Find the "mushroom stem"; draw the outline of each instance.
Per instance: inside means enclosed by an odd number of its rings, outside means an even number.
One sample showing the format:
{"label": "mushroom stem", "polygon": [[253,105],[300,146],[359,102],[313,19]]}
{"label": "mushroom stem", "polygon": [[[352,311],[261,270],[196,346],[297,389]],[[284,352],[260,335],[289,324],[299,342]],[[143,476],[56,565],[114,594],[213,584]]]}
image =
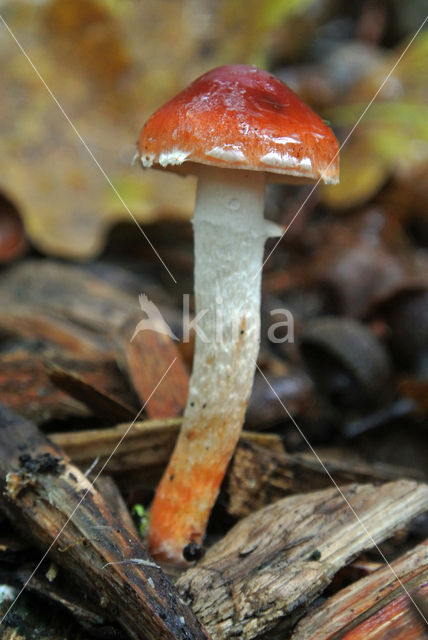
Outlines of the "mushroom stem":
{"label": "mushroom stem", "polygon": [[168,562],[183,563],[182,550],[189,543],[202,541],[209,516],[241,430],[252,385],[259,347],[260,329],[260,283],[265,240],[269,235],[280,234],[280,229],[265,221],[263,215],[265,176],[264,172],[251,172],[202,166],[200,169],[194,217],[195,256],[196,344],[188,399],[182,428],[173,453],[155,496],[151,509],[149,543],[153,556]]}

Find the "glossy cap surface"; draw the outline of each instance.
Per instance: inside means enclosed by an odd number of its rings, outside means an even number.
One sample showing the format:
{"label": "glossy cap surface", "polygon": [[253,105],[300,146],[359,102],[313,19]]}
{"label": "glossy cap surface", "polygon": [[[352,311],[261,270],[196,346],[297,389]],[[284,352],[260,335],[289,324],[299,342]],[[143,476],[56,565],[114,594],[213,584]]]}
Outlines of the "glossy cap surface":
{"label": "glossy cap surface", "polygon": [[138,145],[140,160],[143,167],[166,168],[183,174],[197,174],[196,163],[226,168],[265,171],[268,179],[282,182],[297,181],[312,182],[320,178],[326,183],[338,183],[339,171],[338,143],[330,128],[283,83],[268,72],[248,65],[228,65],[211,70],[200,77],[152,115],[142,129]]}

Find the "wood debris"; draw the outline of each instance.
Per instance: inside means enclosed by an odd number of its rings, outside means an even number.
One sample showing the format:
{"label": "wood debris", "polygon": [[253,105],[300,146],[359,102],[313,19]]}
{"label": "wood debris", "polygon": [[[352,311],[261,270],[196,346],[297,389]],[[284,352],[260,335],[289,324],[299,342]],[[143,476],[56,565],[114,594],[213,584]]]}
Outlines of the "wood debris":
{"label": "wood debris", "polygon": [[0,405],[0,452],[1,508],[18,528],[62,567],[86,594],[87,598],[105,611],[105,618],[116,621],[133,639],[200,639],[208,637],[188,608],[181,600],[160,567],[150,559],[145,548],[133,531],[128,529],[125,523],[114,516],[101,496],[79,470],[62,457],[60,451],[48,442],[35,425]]}
{"label": "wood debris", "polygon": [[232,528],[224,538],[210,548],[201,562],[181,576],[176,585],[184,599],[215,640],[223,640],[238,636],[244,640],[249,640],[276,627],[290,625],[300,616],[331,581],[336,572],[364,550],[385,539],[428,507],[428,486],[411,481],[401,480],[379,486],[353,484],[341,489],[352,510],[336,488],[285,498],[248,516]]}
{"label": "wood debris", "polygon": [[48,363],[47,367],[50,379],[56,386],[84,404],[96,415],[104,420],[113,421],[132,420],[136,413],[136,409],[122,401],[118,398],[103,390],[71,371],[68,371],[59,366]]}
{"label": "wood debris", "polygon": [[[392,639],[397,640],[421,640],[428,637],[428,625],[423,617],[427,618],[428,586],[428,540],[392,563],[391,567],[385,566],[343,589],[327,600],[320,606],[313,609],[299,622],[292,635],[290,640],[337,640],[341,638],[348,640],[363,640],[368,637],[378,640]],[[409,595],[413,598],[419,611],[411,603]]]}
{"label": "wood debris", "polygon": [[[173,449],[181,424],[181,418],[166,418],[140,421],[133,423],[131,427],[129,422],[111,428],[59,433],[54,433],[49,436],[53,442],[64,450],[74,463],[83,468],[88,466],[97,458],[103,463],[112,453],[115,446],[126,432],[126,438],[118,450],[114,452],[106,468],[109,472],[114,473],[136,470],[140,470],[141,474],[154,467],[162,467],[166,464]],[[280,438],[273,434],[262,434],[255,432],[242,432],[241,442],[254,443],[273,451],[283,450]]]}
{"label": "wood debris", "polygon": [[227,480],[227,491],[228,497],[226,507],[229,514],[235,517],[241,518],[287,495],[306,493],[317,489],[330,487],[332,483],[330,477],[326,474],[324,466],[339,486],[353,482],[384,481],[405,477],[424,480],[424,475],[413,469],[405,469],[384,465],[368,464],[356,457],[345,459],[340,452],[321,452],[319,460],[313,453],[289,454],[284,451],[283,447],[272,449],[267,442],[261,446],[256,442],[243,440],[237,449],[230,467]]}

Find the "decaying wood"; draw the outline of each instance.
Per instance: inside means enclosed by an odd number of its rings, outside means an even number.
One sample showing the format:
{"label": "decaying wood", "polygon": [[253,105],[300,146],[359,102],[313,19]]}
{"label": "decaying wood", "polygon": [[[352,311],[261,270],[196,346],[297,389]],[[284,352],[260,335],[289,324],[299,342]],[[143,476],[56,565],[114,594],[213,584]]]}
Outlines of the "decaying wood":
{"label": "decaying wood", "polygon": [[[234,517],[241,518],[287,495],[304,493],[331,486],[331,480],[320,463],[313,454],[306,453],[298,454],[288,454],[282,449],[273,449],[248,441],[242,441],[236,451],[227,476],[227,488],[228,500],[226,506],[228,513]],[[348,484],[352,482],[384,481],[407,477],[421,480],[425,479],[414,469],[399,469],[389,466],[370,465],[357,458],[346,460],[341,456],[324,453],[321,457],[322,462],[339,485]]]}
{"label": "decaying wood", "polygon": [[244,640],[254,638],[280,624],[291,624],[329,583],[336,572],[362,551],[385,539],[428,507],[428,487],[424,484],[403,480],[378,486],[355,484],[341,489],[360,520],[360,522],[336,488],[285,498],[243,519],[221,540],[210,548],[202,561],[179,578],[176,585],[182,596],[215,639],[220,640],[238,636]]}
{"label": "decaying wood", "polygon": [[[60,615],[65,609],[82,627],[90,632],[91,636],[119,640],[119,636],[125,640],[125,632],[121,633],[116,624],[109,621],[105,609],[101,606],[82,598],[82,591],[79,586],[70,581],[66,572],[52,562],[46,562],[37,570],[39,555],[31,545],[14,530],[13,535],[0,536],[0,584],[9,586],[15,590],[15,597],[25,585],[25,593],[36,596],[55,604]],[[34,630],[30,634],[31,623],[27,624],[24,634],[22,622],[18,617],[14,624],[10,624],[9,628],[30,640],[34,639]],[[6,613],[12,601],[5,599],[0,605],[0,619]],[[20,610],[22,603],[21,598],[12,610],[12,614]],[[2,639],[5,634],[3,622],[0,635]],[[9,622],[14,622],[14,616],[8,616]]]}
{"label": "decaying wood", "polygon": [[45,422],[54,418],[64,418],[70,416],[87,416],[89,412],[83,405],[53,385],[48,376],[42,361],[36,354],[24,349],[0,355],[0,396],[6,405],[38,423]]}
{"label": "decaying wood", "polygon": [[160,420],[150,420],[134,423],[130,429],[130,422],[110,428],[50,434],[49,438],[64,451],[71,458],[74,463],[83,468],[90,466],[97,457],[102,464],[106,461],[123,435],[128,431],[127,436],[112,456],[105,470],[112,473],[135,469],[141,470],[166,463],[173,448],[182,420],[178,418],[170,418]]}
{"label": "decaying wood", "polygon": [[[237,449],[231,463],[225,485],[227,494],[225,506],[230,515],[241,518],[289,494],[304,493],[329,486],[331,482],[317,459],[311,454],[285,454],[280,438],[276,435],[243,431]],[[136,484],[152,487],[156,482],[173,449],[181,423],[180,417],[161,420],[147,420],[134,423],[121,446],[117,449],[107,465],[107,470],[114,474],[125,472],[129,476],[131,486],[134,481],[129,475],[134,471],[138,474]],[[110,428],[50,434],[50,439],[64,450],[79,467],[86,469],[99,457],[99,464],[105,462],[119,440],[129,428],[129,423]],[[402,477],[409,477],[423,480],[414,469],[398,469],[388,466],[370,465],[361,460],[341,460],[339,456],[325,455],[321,459],[338,484],[342,485],[350,482],[385,481]]]}
{"label": "decaying wood", "polygon": [[24,344],[18,349],[0,354],[0,396],[6,405],[39,424],[54,419],[65,419],[71,417],[87,417],[92,409],[97,417],[107,420],[109,424],[135,416],[139,406],[138,399],[128,387],[126,379],[119,370],[115,361],[102,355],[90,358],[86,356],[74,357],[67,355],[57,347],[42,346],[38,343],[28,345]]}
{"label": "decaying wood", "polygon": [[348,640],[363,640],[369,637],[378,640],[390,638],[396,640],[421,640],[427,637],[428,625],[424,622],[422,615],[426,616],[426,611],[413,608],[404,587],[416,602],[418,609],[421,598],[428,599],[428,540],[392,563],[392,569],[386,566],[348,586],[326,600],[323,604],[309,612],[298,624],[291,636],[292,640],[338,640],[344,638]]}
{"label": "decaying wood", "polygon": [[[119,352],[124,354],[123,365],[126,369],[133,386],[145,408],[149,418],[162,418],[173,417],[181,415],[185,407],[188,393],[188,374],[176,345],[169,336],[155,331],[146,330],[134,333],[141,317],[134,314],[126,322],[121,329],[118,339],[120,346]],[[169,367],[173,363],[167,374],[157,388],[156,386]]]}
{"label": "decaying wood", "polygon": [[137,533],[134,522],[116,483],[112,477],[108,475],[102,475],[97,478],[95,485],[96,488],[102,496],[106,503],[109,509],[119,521],[123,523],[126,528],[131,531]]}
{"label": "decaying wood", "polygon": [[[79,382],[81,381],[98,390],[102,393],[129,407],[136,411],[140,406],[138,399],[129,386],[114,358],[101,355],[93,359],[68,356],[56,347],[54,351],[50,350],[43,354],[43,362],[48,374],[53,374],[53,379],[58,382],[55,378],[55,372],[66,372],[78,380],[76,387],[71,383],[67,392],[74,397],[82,398],[82,393],[79,388]],[[83,395],[83,400],[90,406],[90,399]]]}
{"label": "decaying wood", "polygon": [[[37,269],[31,260],[8,271],[0,286],[0,329],[15,334],[42,339],[59,346],[68,352],[86,356],[107,355],[116,357],[127,372],[142,403],[146,403],[147,414],[152,417],[169,417],[181,414],[187,398],[188,376],[179,351],[171,337],[152,331],[141,331],[131,340],[139,321],[146,317],[142,311],[137,315],[138,301],[128,294],[113,287],[79,267],[64,265],[49,261],[37,262]],[[153,394],[154,388],[175,358],[174,363],[167,375]]]}
{"label": "decaying wood", "polygon": [[[317,454],[330,474],[339,482],[362,481],[387,481],[406,477],[422,481],[427,481],[427,474],[422,473],[418,468],[403,466],[374,461],[369,463],[363,458],[358,455],[351,454],[349,449],[341,449],[327,448],[317,450]],[[313,453],[309,452],[293,454],[293,459],[299,467],[316,472],[320,471],[320,467],[319,461]],[[326,476],[324,469],[321,471]]]}
{"label": "decaying wood", "polygon": [[86,350],[92,352],[112,352],[112,343],[107,337],[113,330],[118,329],[130,314],[136,311],[136,302],[127,294],[111,286],[82,268],[63,264],[53,261],[35,261],[28,260],[10,269],[4,276],[0,285],[0,296],[2,303],[0,311],[0,326],[13,333],[43,338],[50,342],[58,344],[67,350],[82,353]]}
{"label": "decaying wood", "polygon": [[[100,495],[81,472],[62,457],[60,451],[48,442],[34,424],[20,417],[0,405],[0,456],[1,508],[18,528],[44,551],[50,548],[50,557],[64,568],[88,598],[104,609],[108,618],[115,619],[132,639],[200,639],[208,637],[186,605],[178,597],[175,590],[160,568],[152,562],[139,538],[113,515]],[[131,559],[138,559],[138,563],[126,561]]]}
{"label": "decaying wood", "polygon": [[241,518],[289,494],[293,486],[293,473],[288,464],[288,457],[284,451],[273,451],[250,442],[241,442],[233,457],[226,480],[227,484],[227,494],[228,500],[226,506],[228,513],[234,517]]}
{"label": "decaying wood", "polygon": [[106,283],[83,268],[46,260],[42,262],[29,260],[10,269],[4,276],[0,285],[0,328],[12,334],[39,338],[62,347],[67,352],[80,355],[95,356],[102,354],[114,355],[115,346],[112,336],[138,308],[138,301],[128,294]]}
{"label": "decaying wood", "polygon": [[[48,570],[52,574],[57,572],[56,578],[48,578],[40,572],[32,576],[37,564],[26,562],[23,566],[10,568],[0,568],[0,580],[4,583],[12,586],[19,591],[25,585],[25,594],[34,595],[55,605],[60,614],[66,611],[77,621],[82,628],[90,632],[92,637],[126,640],[126,635],[114,622],[112,625],[102,607],[93,603],[82,597],[82,592],[63,575],[61,569],[51,564]],[[8,608],[8,603],[4,602],[1,608],[0,616],[5,614]],[[32,633],[25,633],[24,638],[34,639],[34,628]],[[22,625],[18,622],[16,632],[22,632]],[[21,636],[10,636],[16,640]],[[23,603],[20,600],[17,608]]]}
{"label": "decaying wood", "polygon": [[30,546],[28,542],[23,538],[19,536],[16,532],[12,532],[6,533],[2,531],[0,538],[0,562],[12,564],[17,560],[25,558],[26,554]]}
{"label": "decaying wood", "polygon": [[132,420],[136,414],[136,410],[119,399],[113,396],[85,380],[80,376],[51,363],[47,365],[49,376],[54,384],[74,398],[79,400],[92,410],[97,417],[107,419],[110,423],[115,421]]}
{"label": "decaying wood", "polygon": [[[89,467],[96,458],[100,458],[100,464],[105,461],[126,431],[128,430],[126,437],[119,447],[114,453],[106,468],[110,473],[137,470],[142,474],[146,470],[165,465],[169,458],[175,444],[181,424],[181,418],[169,418],[148,420],[134,423],[131,428],[128,422],[111,428],[50,434],[49,438],[58,446],[65,451],[75,464],[83,468]],[[241,441],[255,443],[273,450],[282,450],[281,440],[278,436],[269,434],[260,434],[253,432],[242,432]]]}

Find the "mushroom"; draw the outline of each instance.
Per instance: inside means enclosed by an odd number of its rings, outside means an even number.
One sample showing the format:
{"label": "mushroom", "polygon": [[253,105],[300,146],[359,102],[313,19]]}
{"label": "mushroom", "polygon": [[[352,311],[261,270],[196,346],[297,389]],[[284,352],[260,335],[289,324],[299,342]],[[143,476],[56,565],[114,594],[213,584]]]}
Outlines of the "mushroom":
{"label": "mushroom", "polygon": [[197,322],[195,352],[188,399],[181,430],[173,453],[155,495],[151,508],[148,541],[153,556],[165,562],[184,565],[183,549],[190,544],[194,547],[202,542],[209,516],[240,434],[252,385],[259,347],[261,277],[265,239],[282,234],[280,228],[264,219],[264,190],[266,181],[301,183],[322,181],[333,184],[338,181],[338,143],[330,128],[284,84],[271,74],[254,66],[228,65],[207,72],[153,114],[143,127],[137,148],[142,167],[172,170],[183,175],[197,175],[198,183],[193,221],[195,253],[194,291]]}

